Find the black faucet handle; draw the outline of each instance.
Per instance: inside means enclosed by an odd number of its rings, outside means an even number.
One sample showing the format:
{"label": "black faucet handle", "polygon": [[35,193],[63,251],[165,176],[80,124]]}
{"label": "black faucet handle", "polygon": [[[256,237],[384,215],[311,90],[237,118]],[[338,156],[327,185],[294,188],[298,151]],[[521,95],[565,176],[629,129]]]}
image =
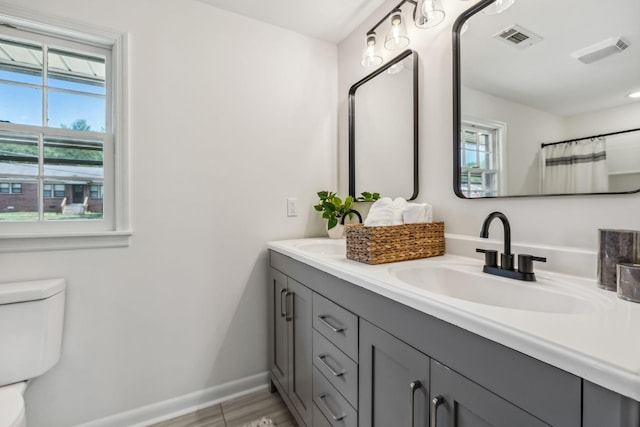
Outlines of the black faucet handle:
{"label": "black faucet handle", "polygon": [[499,253],[495,250],[476,248],[476,252],[485,254],[485,266],[493,267],[497,267],[497,253]]}
{"label": "black faucet handle", "polygon": [[518,271],[522,273],[533,273],[533,261],[544,262],[548,260],[544,257],[540,257],[528,254],[518,254]]}

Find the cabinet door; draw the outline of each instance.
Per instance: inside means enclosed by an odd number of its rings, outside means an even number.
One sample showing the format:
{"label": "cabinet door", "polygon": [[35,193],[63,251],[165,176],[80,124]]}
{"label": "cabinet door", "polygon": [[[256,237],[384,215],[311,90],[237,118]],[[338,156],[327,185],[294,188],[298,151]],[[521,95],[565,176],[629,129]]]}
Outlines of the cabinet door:
{"label": "cabinet door", "polygon": [[270,357],[271,363],[271,371],[273,376],[278,382],[285,393],[288,393],[288,326],[286,310],[287,306],[286,299],[290,298],[287,288],[287,277],[283,274],[271,268],[270,287],[269,293],[271,298],[270,305],[272,308],[270,318],[270,331],[272,335],[272,349]]}
{"label": "cabinet door", "polygon": [[380,427],[399,426],[403,427],[426,426],[428,419],[429,358],[412,347],[360,318],[359,375],[359,427]]}
{"label": "cabinet door", "polygon": [[307,288],[289,277],[288,282],[289,295],[286,299],[290,305],[286,308],[289,315],[289,341],[288,345],[289,351],[289,375],[288,394],[296,410],[307,426],[311,426],[313,398],[312,397],[312,292]]}
{"label": "cabinet door", "polygon": [[435,424],[432,419],[431,426],[440,427],[515,427],[539,427],[548,425],[528,413],[434,360],[431,360],[431,387],[432,417],[436,419]]}

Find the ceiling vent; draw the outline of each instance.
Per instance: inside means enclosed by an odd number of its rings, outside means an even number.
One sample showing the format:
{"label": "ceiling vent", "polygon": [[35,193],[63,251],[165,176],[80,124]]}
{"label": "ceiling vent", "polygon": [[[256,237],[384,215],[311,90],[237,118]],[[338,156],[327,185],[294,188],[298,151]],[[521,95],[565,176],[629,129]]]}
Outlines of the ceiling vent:
{"label": "ceiling vent", "polygon": [[533,32],[518,25],[514,24],[501,31],[492,37],[504,42],[512,46],[514,46],[520,49],[524,49],[538,43],[544,39]]}
{"label": "ceiling vent", "polygon": [[586,64],[589,64],[607,57],[613,54],[621,52],[628,48],[629,44],[620,37],[612,37],[603,41],[577,51],[571,54],[572,57]]}

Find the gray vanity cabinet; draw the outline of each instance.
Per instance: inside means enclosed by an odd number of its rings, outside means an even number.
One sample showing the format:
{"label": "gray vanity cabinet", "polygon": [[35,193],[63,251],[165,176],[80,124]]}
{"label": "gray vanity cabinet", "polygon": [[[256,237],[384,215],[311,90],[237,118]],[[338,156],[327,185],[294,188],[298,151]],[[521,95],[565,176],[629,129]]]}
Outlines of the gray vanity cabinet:
{"label": "gray vanity cabinet", "polygon": [[[436,416],[436,427],[492,426],[617,427],[640,427],[640,402],[625,397],[519,352],[394,301],[276,252],[271,252],[270,313],[270,365],[272,383],[278,390],[301,427],[383,427],[410,426],[412,419],[415,426],[433,426],[431,417]],[[436,405],[432,400],[441,396]]]}
{"label": "gray vanity cabinet", "polygon": [[359,382],[359,427],[428,426],[429,374],[429,357],[379,328],[361,318],[360,324],[359,365],[360,369]]}
{"label": "gray vanity cabinet", "polygon": [[272,301],[270,305],[270,330],[272,346],[270,359],[270,366],[273,380],[285,400],[294,408],[294,415],[299,423],[311,427],[312,411],[312,322],[312,292],[307,287],[277,271],[271,269],[270,292]]}
{"label": "gray vanity cabinet", "polygon": [[431,407],[432,427],[540,427],[548,425],[514,405],[436,361],[431,359]]}

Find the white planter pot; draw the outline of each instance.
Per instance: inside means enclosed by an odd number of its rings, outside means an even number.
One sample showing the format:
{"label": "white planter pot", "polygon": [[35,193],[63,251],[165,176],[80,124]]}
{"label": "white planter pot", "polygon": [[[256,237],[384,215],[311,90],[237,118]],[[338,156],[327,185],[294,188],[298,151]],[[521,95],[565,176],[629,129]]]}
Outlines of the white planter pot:
{"label": "white planter pot", "polygon": [[327,232],[330,238],[344,238],[345,236],[345,226],[341,224],[337,224],[336,226],[330,229],[327,229]]}

